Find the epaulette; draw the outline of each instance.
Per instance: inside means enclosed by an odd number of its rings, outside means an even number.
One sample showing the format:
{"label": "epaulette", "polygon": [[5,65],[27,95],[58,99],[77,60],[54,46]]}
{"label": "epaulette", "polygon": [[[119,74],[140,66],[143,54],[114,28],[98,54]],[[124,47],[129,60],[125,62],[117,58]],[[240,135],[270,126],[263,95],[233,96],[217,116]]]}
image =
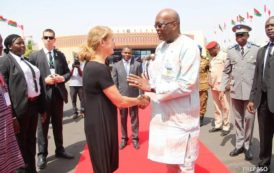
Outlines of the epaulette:
{"label": "epaulette", "polygon": [[234,48],[237,49],[238,48],[238,44],[236,44],[227,49],[230,50]]}
{"label": "epaulette", "polygon": [[254,43],[250,42],[250,45],[257,47],[261,47],[260,46]]}

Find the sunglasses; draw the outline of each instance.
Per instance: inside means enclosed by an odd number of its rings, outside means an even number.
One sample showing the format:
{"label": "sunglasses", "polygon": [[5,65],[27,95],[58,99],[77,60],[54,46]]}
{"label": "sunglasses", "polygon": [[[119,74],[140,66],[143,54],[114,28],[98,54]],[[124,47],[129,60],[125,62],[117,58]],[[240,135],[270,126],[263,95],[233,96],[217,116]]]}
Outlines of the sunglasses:
{"label": "sunglasses", "polygon": [[44,41],[45,40],[49,40],[47,39],[52,40],[55,38],[52,36],[43,36]]}

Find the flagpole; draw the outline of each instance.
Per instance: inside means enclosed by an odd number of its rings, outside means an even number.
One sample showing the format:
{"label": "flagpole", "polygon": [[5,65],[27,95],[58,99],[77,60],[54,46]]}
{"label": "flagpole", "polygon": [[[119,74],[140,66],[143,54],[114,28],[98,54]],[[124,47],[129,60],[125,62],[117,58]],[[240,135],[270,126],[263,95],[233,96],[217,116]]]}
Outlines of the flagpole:
{"label": "flagpole", "polygon": [[24,30],[22,28],[22,37],[25,38]]}

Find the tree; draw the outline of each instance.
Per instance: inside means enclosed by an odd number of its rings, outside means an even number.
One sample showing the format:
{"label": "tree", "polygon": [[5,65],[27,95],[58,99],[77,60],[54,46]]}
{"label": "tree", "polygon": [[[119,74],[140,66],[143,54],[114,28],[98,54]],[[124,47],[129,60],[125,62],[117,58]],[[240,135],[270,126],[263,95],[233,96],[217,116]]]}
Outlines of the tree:
{"label": "tree", "polygon": [[29,56],[33,51],[33,44],[32,40],[28,40],[27,47],[26,45],[26,50],[24,55],[25,57],[29,57]]}

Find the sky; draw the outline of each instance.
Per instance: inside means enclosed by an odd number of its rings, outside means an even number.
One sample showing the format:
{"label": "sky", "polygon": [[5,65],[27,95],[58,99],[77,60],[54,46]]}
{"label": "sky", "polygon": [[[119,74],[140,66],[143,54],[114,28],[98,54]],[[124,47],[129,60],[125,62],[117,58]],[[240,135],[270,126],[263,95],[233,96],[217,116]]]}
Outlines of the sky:
{"label": "sky", "polygon": [[[40,42],[42,35],[42,31],[47,28],[51,28],[56,32],[56,36],[83,35],[87,34],[90,28],[97,25],[105,25],[111,27],[127,27],[142,26],[151,28],[154,24],[155,18],[158,12],[162,9],[167,8],[171,8],[175,10],[179,13],[181,20],[181,33],[195,31],[200,31],[204,34],[207,41],[217,40],[222,45],[233,45],[235,42],[235,36],[231,29],[232,28],[231,21],[233,18],[236,22],[236,16],[240,15],[246,17],[248,11],[253,17],[252,23],[248,19],[243,23],[252,27],[250,34],[250,41],[260,45],[264,44],[268,40],[265,34],[264,24],[269,15],[264,13],[264,4],[271,10],[271,14],[274,14],[274,0],[180,0],[0,0],[1,4],[0,11],[0,15],[7,19],[15,20],[18,24],[24,25],[24,31],[18,28],[7,25],[5,22],[0,22],[0,32],[3,38],[10,34],[18,34],[26,37],[30,37],[36,42]],[[262,13],[261,17],[254,16],[254,7]],[[221,24],[223,31],[218,28]],[[226,29],[223,29],[224,25],[226,25]]]}

